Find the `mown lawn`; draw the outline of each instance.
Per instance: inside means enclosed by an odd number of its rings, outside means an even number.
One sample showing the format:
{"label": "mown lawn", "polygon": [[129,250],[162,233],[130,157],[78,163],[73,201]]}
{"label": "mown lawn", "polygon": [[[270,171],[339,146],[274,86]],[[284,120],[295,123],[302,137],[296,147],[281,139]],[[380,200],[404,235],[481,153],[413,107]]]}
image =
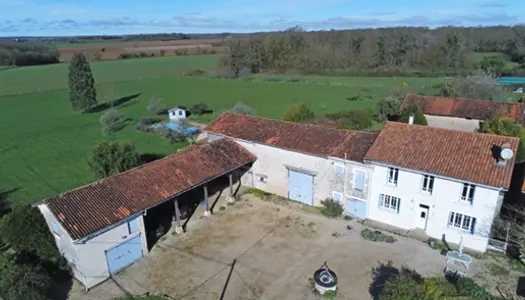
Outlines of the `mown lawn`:
{"label": "mown lawn", "polygon": [[[178,73],[171,69],[181,70],[182,66],[194,68],[203,68],[211,62],[203,62],[202,56],[190,56],[179,58],[161,58],[93,63],[97,82],[106,82],[97,86],[99,103],[131,95],[139,95],[118,108],[123,114],[134,119],[125,129],[111,136],[102,135],[98,121],[102,112],[83,114],[72,110],[68,98],[68,90],[64,89],[67,81],[67,65],[57,65],[9,70],[0,72],[0,92],[19,91],[34,91],[45,86],[54,86],[55,90],[0,97],[0,187],[0,191],[10,191],[9,199],[30,203],[96,180],[90,171],[87,163],[91,150],[102,140],[131,140],[140,153],[171,154],[184,145],[173,145],[153,135],[136,132],[135,125],[141,117],[150,115],[146,108],[151,97],[162,98],[167,108],[178,104],[190,106],[197,103],[205,103],[214,110],[214,114],[194,119],[201,122],[209,121],[238,102],[242,102],[254,108],[257,115],[279,119],[293,103],[306,102],[319,115],[356,108],[374,108],[379,100],[388,95],[392,88],[407,84],[417,91],[428,93],[437,93],[431,86],[445,80],[437,78],[421,78],[307,77],[307,83],[273,82],[253,80],[236,80],[196,77],[170,76],[112,83],[107,82],[125,78],[123,74],[130,77],[148,75]],[[347,98],[357,95],[361,100],[351,101]],[[8,78],[11,84],[5,85],[3,80]],[[3,77],[13,71],[14,77]],[[211,60],[217,59],[212,56],[207,57]]]}

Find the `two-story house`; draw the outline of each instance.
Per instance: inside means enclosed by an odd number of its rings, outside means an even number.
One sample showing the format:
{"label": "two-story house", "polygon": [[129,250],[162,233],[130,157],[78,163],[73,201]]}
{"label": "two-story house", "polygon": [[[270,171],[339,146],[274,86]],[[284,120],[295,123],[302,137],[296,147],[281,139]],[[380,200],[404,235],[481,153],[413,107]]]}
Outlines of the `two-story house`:
{"label": "two-story house", "polygon": [[362,219],[368,215],[369,181],[371,174],[371,167],[363,163],[363,157],[376,138],[377,134],[357,131],[334,129],[316,125],[295,123],[231,113],[224,113],[205,129],[209,141],[227,137],[233,139],[244,148],[254,154],[258,159],[241,179],[243,185],[253,187],[309,205],[320,206],[322,201],[329,197],[341,202],[345,208],[346,213]]}
{"label": "two-story house", "polygon": [[407,230],[418,229],[425,232],[428,236],[438,239],[445,238],[447,242],[458,244],[462,236],[465,247],[484,252],[487,247],[489,234],[494,219],[497,215],[502,204],[504,192],[509,188],[515,159],[513,154],[517,151],[519,139],[515,138],[400,123],[388,122],[365,156],[364,161],[374,166],[372,174],[370,205],[368,218],[377,221]]}

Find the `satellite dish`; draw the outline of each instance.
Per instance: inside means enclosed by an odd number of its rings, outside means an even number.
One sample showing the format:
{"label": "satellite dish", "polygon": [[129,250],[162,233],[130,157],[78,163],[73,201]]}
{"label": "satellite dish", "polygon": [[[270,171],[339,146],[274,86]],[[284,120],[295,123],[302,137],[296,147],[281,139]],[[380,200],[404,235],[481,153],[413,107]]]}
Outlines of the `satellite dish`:
{"label": "satellite dish", "polygon": [[512,149],[508,148],[503,148],[505,149],[502,149],[500,154],[501,158],[505,160],[509,160],[513,157],[513,153]]}

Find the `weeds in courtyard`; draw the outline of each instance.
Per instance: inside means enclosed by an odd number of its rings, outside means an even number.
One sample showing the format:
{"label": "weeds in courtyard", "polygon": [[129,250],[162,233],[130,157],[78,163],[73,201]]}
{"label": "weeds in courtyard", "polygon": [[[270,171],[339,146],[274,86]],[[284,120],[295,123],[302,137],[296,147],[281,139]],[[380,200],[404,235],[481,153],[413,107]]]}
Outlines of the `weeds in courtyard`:
{"label": "weeds in courtyard", "polygon": [[251,188],[245,193],[247,194],[251,194],[262,199],[267,196],[269,196],[272,194],[263,191],[259,189],[255,188]]}
{"label": "weeds in courtyard", "polygon": [[227,208],[224,206],[220,206],[219,209],[219,211],[223,211]]}
{"label": "weeds in courtyard", "polygon": [[506,276],[510,275],[510,271],[506,268],[496,263],[490,263],[486,265],[488,270],[492,275],[497,277]]}
{"label": "weeds in courtyard", "polygon": [[330,218],[336,218],[341,216],[344,211],[342,204],[335,200],[330,198],[328,198],[323,201],[320,202],[323,206],[321,210],[321,213],[326,216]]}
{"label": "weeds in courtyard", "polygon": [[361,233],[362,237],[368,240],[376,242],[394,243],[396,240],[393,236],[382,233],[381,231],[373,230],[367,228],[361,231]]}

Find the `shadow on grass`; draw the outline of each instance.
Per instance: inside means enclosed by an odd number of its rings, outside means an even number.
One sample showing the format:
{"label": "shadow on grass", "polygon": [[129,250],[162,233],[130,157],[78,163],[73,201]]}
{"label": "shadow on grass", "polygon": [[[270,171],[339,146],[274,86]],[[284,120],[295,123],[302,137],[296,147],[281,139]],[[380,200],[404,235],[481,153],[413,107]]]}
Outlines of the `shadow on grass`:
{"label": "shadow on grass", "polygon": [[140,162],[143,164],[149,163],[165,157],[165,155],[154,153],[145,153],[140,155]]}
{"label": "shadow on grass", "polygon": [[136,93],[138,94],[134,94],[126,96],[110,101],[103,103],[100,104],[92,108],[89,112],[90,113],[94,113],[101,112],[113,107],[123,107],[128,106],[132,104],[138,103],[138,101],[130,103],[128,103],[129,101],[138,97],[143,93]]}
{"label": "shadow on grass", "polygon": [[10,212],[11,210],[11,206],[12,204],[8,198],[9,198],[9,194],[13,193],[19,190],[21,188],[12,188],[14,189],[7,190],[3,191],[5,190],[0,191],[0,217]]}

